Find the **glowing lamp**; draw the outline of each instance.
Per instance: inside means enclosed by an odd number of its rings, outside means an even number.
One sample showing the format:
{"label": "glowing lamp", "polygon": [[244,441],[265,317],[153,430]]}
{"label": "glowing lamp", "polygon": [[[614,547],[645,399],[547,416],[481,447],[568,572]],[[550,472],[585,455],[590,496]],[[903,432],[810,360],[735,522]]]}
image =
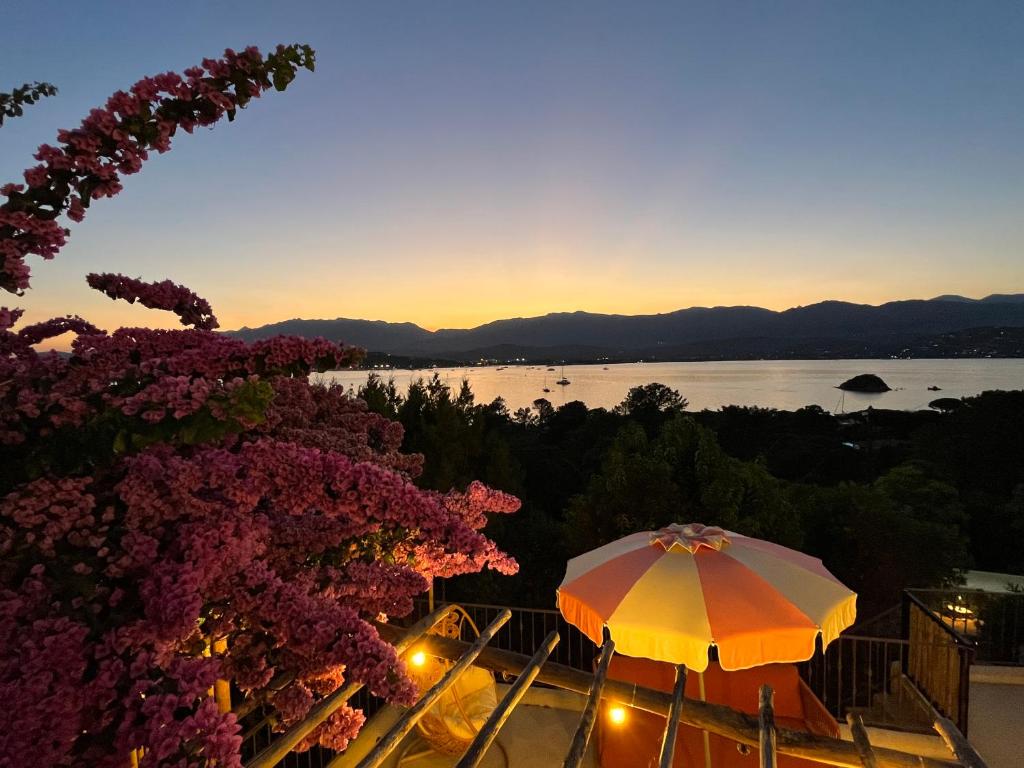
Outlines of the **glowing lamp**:
{"label": "glowing lamp", "polygon": [[418,651],[411,656],[410,660],[413,666],[422,667],[426,662],[426,654],[422,651]]}
{"label": "glowing lamp", "polygon": [[609,710],[609,718],[612,723],[616,725],[622,725],[626,719],[626,710],[622,707],[615,706]]}

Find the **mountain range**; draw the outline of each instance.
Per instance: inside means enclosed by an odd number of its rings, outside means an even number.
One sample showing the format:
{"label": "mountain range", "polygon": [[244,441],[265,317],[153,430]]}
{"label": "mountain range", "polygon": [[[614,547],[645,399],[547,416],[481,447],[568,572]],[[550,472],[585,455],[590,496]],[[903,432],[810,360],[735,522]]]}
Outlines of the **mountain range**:
{"label": "mountain range", "polygon": [[[1024,294],[995,294],[977,300],[950,294],[927,300],[900,300],[876,306],[830,300],[780,311],[750,306],[695,307],[662,314],[644,315],[601,314],[584,312],[553,313],[537,317],[496,320],[473,328],[428,330],[414,324],[339,318],[331,320],[294,319],[253,328],[244,327],[228,334],[251,341],[279,334],[326,338],[366,348],[373,358],[398,357],[429,361],[471,362],[483,359],[510,360],[521,357],[529,361],[750,359],[757,358],[881,357],[912,352],[916,356],[960,336],[976,340],[995,334],[1000,338],[1019,338],[1024,324]],[[940,352],[933,356],[971,356],[970,349]]]}

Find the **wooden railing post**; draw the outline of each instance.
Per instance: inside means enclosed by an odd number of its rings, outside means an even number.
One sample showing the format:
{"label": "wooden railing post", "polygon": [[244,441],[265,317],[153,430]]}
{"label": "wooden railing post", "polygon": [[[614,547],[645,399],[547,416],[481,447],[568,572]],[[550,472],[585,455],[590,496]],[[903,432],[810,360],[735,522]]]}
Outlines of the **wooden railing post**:
{"label": "wooden railing post", "polygon": [[[230,681],[223,679],[216,679],[214,685],[214,696],[220,713],[225,714],[232,710]],[[227,639],[225,635],[213,640],[211,649],[214,656],[223,656],[227,650]]]}
{"label": "wooden railing post", "polygon": [[452,668],[413,705],[388,732],[368,755],[358,764],[356,768],[377,768],[441,696],[445,693],[472,664],[495,634],[511,617],[511,610],[505,609],[496,619],[489,624],[471,646],[458,659]]}
{"label": "wooden railing post", "polygon": [[985,762],[952,721],[939,715],[933,724],[934,728],[960,763],[966,768],[988,768]]}
{"label": "wooden railing post", "polygon": [[606,638],[602,647],[601,654],[597,669],[588,694],[588,698],[572,741],[569,752],[562,768],[579,768],[583,760],[596,720],[596,714],[599,706],[607,675],[609,664],[614,652],[614,642],[610,638]]}
{"label": "wooden railing post", "polygon": [[659,768],[672,768],[680,715],[685,689],[687,670],[684,665],[677,665],[675,672],[675,682],[660,753]]}
{"label": "wooden railing post", "polygon": [[861,717],[849,711],[846,718],[851,730],[852,739],[862,762],[865,768],[878,768],[878,762],[868,736]]}
{"label": "wooden railing post", "polygon": [[759,742],[760,768],[775,768],[776,764],[777,737],[774,716],[773,702],[774,692],[770,686],[766,684],[761,686],[759,698]]}
{"label": "wooden railing post", "polygon": [[559,641],[558,631],[552,630],[507,693],[492,712],[455,768],[477,768],[500,730],[537,676],[541,668]]}

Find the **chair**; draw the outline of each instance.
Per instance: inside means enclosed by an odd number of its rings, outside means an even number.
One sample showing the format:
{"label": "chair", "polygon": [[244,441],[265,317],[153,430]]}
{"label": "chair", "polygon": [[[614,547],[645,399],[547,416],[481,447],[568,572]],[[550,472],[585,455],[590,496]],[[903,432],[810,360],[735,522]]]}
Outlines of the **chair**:
{"label": "chair", "polygon": [[[401,768],[433,755],[459,757],[466,751],[498,703],[496,683],[493,673],[480,667],[470,666],[417,723],[418,741],[407,745],[399,757],[397,765]],[[408,667],[421,695],[441,679],[454,663],[448,660],[414,654]],[[431,633],[454,639],[463,639],[464,634],[479,635],[479,631],[472,619],[460,606],[453,610]],[[507,752],[499,739],[494,742],[507,768],[509,764]]]}

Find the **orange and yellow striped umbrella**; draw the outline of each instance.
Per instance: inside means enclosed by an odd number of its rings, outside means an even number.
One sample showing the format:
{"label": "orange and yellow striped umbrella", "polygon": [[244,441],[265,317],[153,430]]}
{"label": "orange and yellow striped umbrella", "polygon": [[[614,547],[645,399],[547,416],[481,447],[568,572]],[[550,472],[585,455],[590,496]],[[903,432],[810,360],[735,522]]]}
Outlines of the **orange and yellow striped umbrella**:
{"label": "orange and yellow striped umbrella", "polygon": [[558,605],[564,617],[600,645],[603,627],[608,627],[617,653],[680,664],[700,673],[708,667],[709,648],[717,646],[719,663],[724,670],[739,670],[770,663],[789,663],[806,660],[814,654],[816,637],[821,634],[823,648],[855,621],[857,596],[826,570],[820,560],[773,543],[698,524],[672,525],[662,529],[632,534],[570,560],[558,594]]}

